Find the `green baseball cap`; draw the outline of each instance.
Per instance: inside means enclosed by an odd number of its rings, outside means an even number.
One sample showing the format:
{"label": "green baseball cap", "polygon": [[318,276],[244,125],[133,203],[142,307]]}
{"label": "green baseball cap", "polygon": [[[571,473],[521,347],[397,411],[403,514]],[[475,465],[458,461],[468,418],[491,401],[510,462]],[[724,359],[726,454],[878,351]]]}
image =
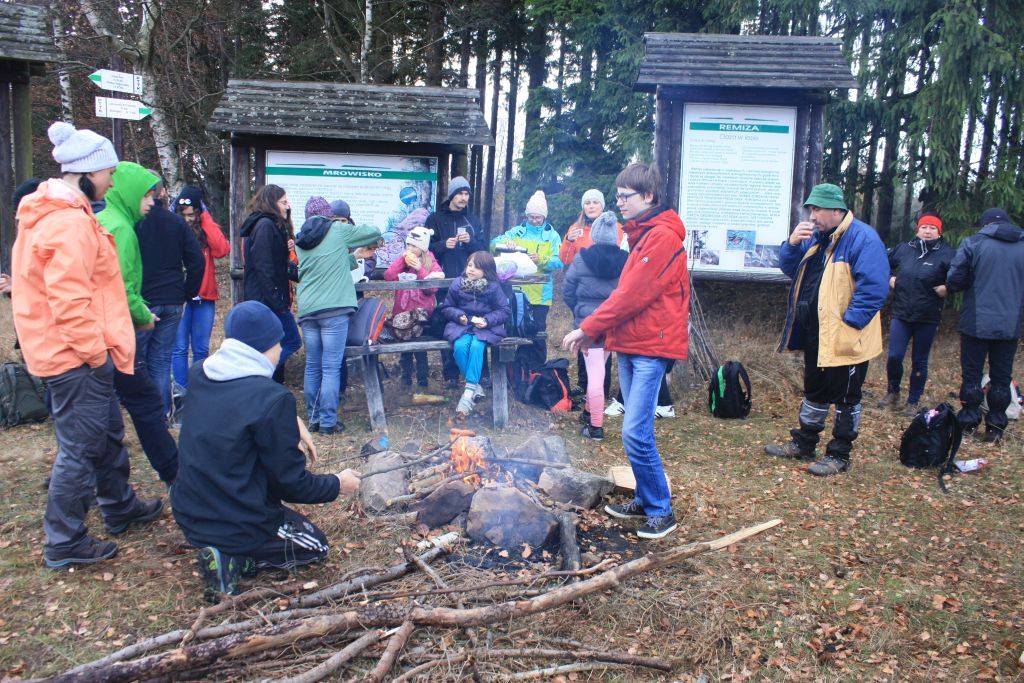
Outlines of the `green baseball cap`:
{"label": "green baseball cap", "polygon": [[836,185],[827,183],[817,185],[812,188],[803,206],[816,206],[820,208],[844,210],[848,210],[841,188]]}

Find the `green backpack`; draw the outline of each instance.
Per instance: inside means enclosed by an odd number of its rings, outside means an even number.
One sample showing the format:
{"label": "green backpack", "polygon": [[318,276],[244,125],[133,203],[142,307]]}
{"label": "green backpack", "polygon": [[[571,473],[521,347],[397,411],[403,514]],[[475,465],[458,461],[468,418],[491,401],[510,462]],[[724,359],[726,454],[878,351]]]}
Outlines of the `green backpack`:
{"label": "green backpack", "polygon": [[0,368],[0,429],[7,429],[14,426],[31,422],[43,422],[49,415],[44,400],[45,391],[41,381],[29,374],[24,364],[13,362],[4,362]]}

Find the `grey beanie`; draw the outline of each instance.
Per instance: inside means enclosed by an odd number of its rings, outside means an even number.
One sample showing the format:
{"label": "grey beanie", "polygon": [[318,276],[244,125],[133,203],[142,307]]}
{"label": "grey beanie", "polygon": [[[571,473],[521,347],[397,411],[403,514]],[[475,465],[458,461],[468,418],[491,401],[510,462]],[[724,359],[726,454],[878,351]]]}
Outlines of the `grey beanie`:
{"label": "grey beanie", "polygon": [[452,178],[449,184],[447,201],[450,201],[458,193],[462,191],[472,192],[471,187],[467,179],[461,175],[456,177]]}
{"label": "grey beanie", "polygon": [[52,157],[60,164],[62,173],[90,173],[117,166],[119,160],[110,140],[90,130],[79,130],[67,122],[57,121],[48,128],[48,135],[54,146]]}
{"label": "grey beanie", "polygon": [[610,211],[605,211],[598,217],[593,222],[590,235],[595,244],[603,244],[618,245],[618,227],[616,218],[614,213]]}
{"label": "grey beanie", "polygon": [[348,203],[343,200],[338,199],[330,202],[331,215],[337,217],[351,219],[351,210]]}

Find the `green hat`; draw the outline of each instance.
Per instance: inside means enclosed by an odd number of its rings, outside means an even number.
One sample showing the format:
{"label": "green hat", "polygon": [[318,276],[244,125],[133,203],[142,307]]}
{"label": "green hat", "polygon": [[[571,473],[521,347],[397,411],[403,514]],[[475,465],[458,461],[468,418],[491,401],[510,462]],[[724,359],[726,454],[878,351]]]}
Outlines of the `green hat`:
{"label": "green hat", "polygon": [[803,206],[816,206],[820,208],[833,209],[848,210],[841,188],[836,185],[827,183],[817,185],[812,188]]}

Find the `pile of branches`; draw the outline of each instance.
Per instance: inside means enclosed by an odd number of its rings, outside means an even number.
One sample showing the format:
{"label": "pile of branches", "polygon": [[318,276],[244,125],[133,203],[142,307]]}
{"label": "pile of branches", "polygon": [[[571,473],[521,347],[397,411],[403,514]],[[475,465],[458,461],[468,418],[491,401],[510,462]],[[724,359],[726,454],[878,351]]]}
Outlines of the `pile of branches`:
{"label": "pile of branches", "polygon": [[[637,668],[670,673],[678,663],[669,659],[598,650],[573,641],[536,638],[510,633],[503,636],[484,629],[494,624],[510,625],[516,620],[553,609],[617,587],[626,580],[706,552],[722,549],[782,523],[776,519],[709,541],[681,545],[615,565],[607,561],[583,570],[545,572],[530,577],[451,587],[430,564],[452,548],[439,543],[421,553],[405,547],[405,560],[381,571],[367,570],[321,589],[310,583],[271,588],[258,588],[202,609],[190,626],[147,639],[49,679],[64,682],[110,682],[159,679],[174,680],[255,678],[310,683],[346,671],[368,681],[438,679],[457,666],[494,680],[530,680],[576,671]],[[417,590],[385,591],[376,587],[419,572],[434,584]],[[498,663],[529,660],[568,661],[514,673]],[[486,591],[497,586],[521,588],[516,598],[498,602],[486,600]]]}

